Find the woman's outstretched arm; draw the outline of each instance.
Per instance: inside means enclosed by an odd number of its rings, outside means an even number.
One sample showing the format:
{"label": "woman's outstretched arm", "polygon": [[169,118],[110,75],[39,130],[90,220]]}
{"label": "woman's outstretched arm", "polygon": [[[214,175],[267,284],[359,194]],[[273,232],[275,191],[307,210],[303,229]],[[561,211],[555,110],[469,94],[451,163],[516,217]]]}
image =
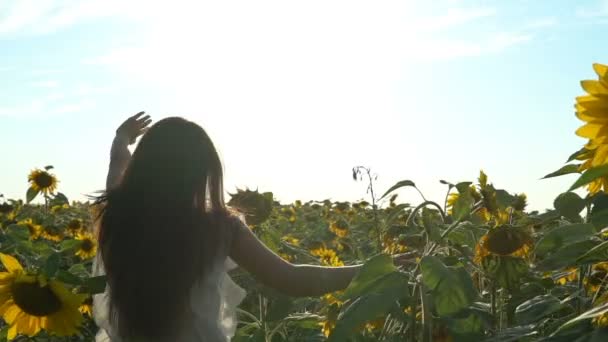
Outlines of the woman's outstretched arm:
{"label": "woman's outstretched arm", "polygon": [[118,185],[123,174],[131,158],[131,154],[128,148],[129,145],[134,143],[138,136],[144,133],[148,125],[151,123],[150,116],[143,116],[144,112],[143,111],[129,118],[119,126],[116,132],[116,135],[113,141],[111,149],[109,169],[106,181],[106,189],[110,189]]}
{"label": "woman's outstretched arm", "polygon": [[[242,224],[237,229],[231,250],[231,257],[235,262],[253,275],[259,281],[265,285],[283,293],[294,297],[318,296],[340,290],[345,289],[363,265],[358,265],[339,267],[330,267],[311,265],[297,265],[287,262],[263,244],[257,237],[246,225]],[[411,255],[401,255],[394,260],[398,264],[405,263],[415,257]]]}

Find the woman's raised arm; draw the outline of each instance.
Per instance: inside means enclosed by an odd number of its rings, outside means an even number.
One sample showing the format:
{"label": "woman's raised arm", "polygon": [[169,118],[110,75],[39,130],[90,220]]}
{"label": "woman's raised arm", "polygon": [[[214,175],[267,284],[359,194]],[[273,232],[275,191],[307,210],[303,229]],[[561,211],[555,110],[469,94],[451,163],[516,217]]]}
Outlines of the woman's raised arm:
{"label": "woman's raised arm", "polygon": [[109,169],[106,181],[106,189],[110,189],[118,185],[123,174],[131,158],[131,154],[128,148],[129,145],[134,143],[138,137],[144,133],[151,121],[150,116],[146,115],[144,117],[145,112],[142,111],[124,121],[116,131],[116,135],[113,141],[111,149]]}

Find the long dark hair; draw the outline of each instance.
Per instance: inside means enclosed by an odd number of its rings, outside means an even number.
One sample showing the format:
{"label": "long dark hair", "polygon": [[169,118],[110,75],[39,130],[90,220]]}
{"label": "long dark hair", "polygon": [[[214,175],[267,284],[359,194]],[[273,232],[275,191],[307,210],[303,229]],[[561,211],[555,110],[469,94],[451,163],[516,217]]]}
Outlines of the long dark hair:
{"label": "long dark hair", "polygon": [[136,149],[120,183],[97,198],[96,203],[100,208],[98,222],[100,251],[110,289],[110,317],[117,326],[117,332],[123,338],[149,339],[174,336],[188,318],[190,291],[195,282],[209,271],[220,245],[221,223],[230,215],[224,203],[223,192],[223,170],[218,154],[210,138],[198,124],[177,117],[160,120],[145,133]]}

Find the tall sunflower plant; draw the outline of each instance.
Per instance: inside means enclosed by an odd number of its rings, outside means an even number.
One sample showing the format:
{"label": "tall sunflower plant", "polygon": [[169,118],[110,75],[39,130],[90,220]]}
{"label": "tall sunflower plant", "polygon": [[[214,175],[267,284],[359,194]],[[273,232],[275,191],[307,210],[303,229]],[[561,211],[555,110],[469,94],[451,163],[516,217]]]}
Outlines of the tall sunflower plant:
{"label": "tall sunflower plant", "polygon": [[[24,340],[31,341],[91,341],[97,329],[91,318],[91,296],[105,291],[105,277],[92,277],[90,273],[92,258],[96,253],[97,243],[90,230],[91,224],[88,205],[74,202],[71,206],[66,198],[60,201],[50,202],[41,205],[12,200],[2,200],[0,214],[0,341]],[[41,180],[30,176],[35,182]],[[56,195],[49,199],[57,199]]]}

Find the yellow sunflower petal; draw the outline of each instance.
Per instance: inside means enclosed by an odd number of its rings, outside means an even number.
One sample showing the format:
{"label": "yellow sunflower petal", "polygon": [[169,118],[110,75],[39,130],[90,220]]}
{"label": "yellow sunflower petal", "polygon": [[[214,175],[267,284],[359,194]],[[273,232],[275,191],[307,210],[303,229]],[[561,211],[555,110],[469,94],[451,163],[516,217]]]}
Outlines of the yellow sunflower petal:
{"label": "yellow sunflower petal", "polygon": [[585,81],[581,81],[581,86],[585,91],[591,95],[598,97],[603,97],[608,96],[608,87],[604,86],[604,84],[598,81],[592,80],[583,80]]}
{"label": "yellow sunflower petal", "polygon": [[608,135],[608,125],[599,124],[593,123],[587,123],[576,130],[576,135],[586,138],[593,139],[599,136],[604,136]]}
{"label": "yellow sunflower petal", "polygon": [[580,107],[587,109],[604,109],[604,110],[608,109],[608,100],[607,102],[605,98],[599,98],[594,96],[588,95],[584,95],[586,96],[580,96],[576,97],[576,101]]}
{"label": "yellow sunflower petal", "polygon": [[0,260],[6,269],[8,271],[12,273],[19,273],[23,271],[23,267],[20,264],[15,258],[11,256],[6,254],[0,253]]}
{"label": "yellow sunflower petal", "polygon": [[11,301],[13,303],[4,311],[3,316],[4,319],[9,325],[15,323],[19,318],[23,312],[20,308]]}
{"label": "yellow sunflower petal", "polygon": [[606,65],[601,64],[597,63],[593,63],[593,68],[596,73],[602,82],[608,84],[608,66]]}
{"label": "yellow sunflower petal", "polygon": [[15,325],[11,325],[7,333],[7,340],[13,340],[17,335],[17,326]]}
{"label": "yellow sunflower petal", "polygon": [[593,167],[605,164],[608,160],[608,145],[600,145],[597,149],[592,160],[592,165]]}

